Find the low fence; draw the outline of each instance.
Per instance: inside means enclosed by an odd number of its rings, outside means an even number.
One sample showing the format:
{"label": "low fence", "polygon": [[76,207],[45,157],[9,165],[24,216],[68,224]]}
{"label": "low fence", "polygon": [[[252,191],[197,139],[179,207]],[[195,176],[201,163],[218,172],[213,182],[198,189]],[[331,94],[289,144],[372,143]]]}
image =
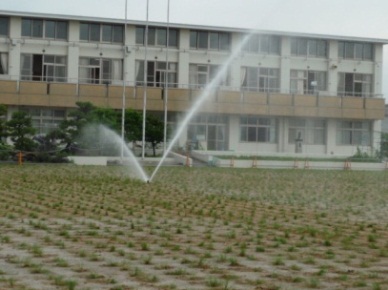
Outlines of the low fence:
{"label": "low fence", "polygon": [[230,159],[222,159],[213,157],[212,165],[219,167],[251,168],[264,168],[287,169],[310,169],[333,170],[363,170],[365,171],[370,170],[377,171],[388,170],[388,162],[354,162],[346,160],[347,161],[311,161],[307,159],[280,161],[281,160],[266,160],[252,159],[250,160],[246,159],[242,160],[231,157]]}
{"label": "low fence", "polygon": [[[129,164],[132,162],[130,158],[113,157],[101,156],[67,156],[68,160],[73,163],[77,165],[87,165],[104,166],[116,164],[122,164],[124,165]],[[180,155],[172,152],[171,157],[165,159],[163,164],[166,165],[177,165],[177,164],[189,166],[191,167],[193,163],[191,158],[187,159],[186,156]],[[142,160],[141,158],[137,158],[137,162],[143,166],[156,166],[160,162],[160,158],[147,157]]]}
{"label": "low fence", "polygon": [[69,156],[67,157],[70,162],[72,162],[77,165],[91,165],[106,166],[108,162],[108,157],[100,156]]}

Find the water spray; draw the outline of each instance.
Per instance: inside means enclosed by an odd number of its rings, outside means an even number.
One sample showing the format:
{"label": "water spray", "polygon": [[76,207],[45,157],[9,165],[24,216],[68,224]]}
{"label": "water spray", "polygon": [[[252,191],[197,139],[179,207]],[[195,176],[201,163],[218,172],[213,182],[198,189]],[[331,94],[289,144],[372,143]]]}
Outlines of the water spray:
{"label": "water spray", "polygon": [[237,48],[235,49],[226,61],[221,67],[218,71],[215,77],[211,82],[207,84],[202,93],[192,106],[180,125],[176,132],[167,149],[164,153],[160,161],[150,177],[150,182],[152,180],[169,153],[171,152],[172,148],[182,133],[185,127],[187,126],[194,115],[199,110],[201,106],[208,97],[212,89],[218,86],[231,63],[236,58],[253,34],[253,31],[244,37]]}
{"label": "water spray", "polygon": [[96,128],[100,134],[97,140],[102,143],[108,141],[113,143],[121,147],[123,151],[122,162],[123,160],[123,156],[125,156],[133,166],[135,177],[149,184],[150,179],[131,150],[130,150],[125,142],[117,133],[103,125],[99,124],[100,125],[93,125],[96,127],[89,127],[85,128],[85,132],[91,131],[90,128]]}

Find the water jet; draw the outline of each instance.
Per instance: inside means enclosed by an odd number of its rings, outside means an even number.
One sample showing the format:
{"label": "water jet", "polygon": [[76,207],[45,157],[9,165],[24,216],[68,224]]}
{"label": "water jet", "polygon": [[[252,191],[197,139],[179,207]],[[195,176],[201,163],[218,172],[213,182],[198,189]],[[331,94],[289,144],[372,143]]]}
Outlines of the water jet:
{"label": "water jet", "polygon": [[[100,149],[104,149],[109,148],[112,153],[119,153],[123,149],[121,164],[126,166],[130,168],[129,173],[132,177],[142,180],[147,183],[151,182],[148,176],[133,153],[129,148],[125,142],[117,133],[105,126],[100,124],[93,124],[89,125],[83,130],[82,139],[85,140],[93,141],[100,145]],[[116,155],[120,157],[120,154]],[[124,160],[125,157],[126,163]]]}
{"label": "water jet", "polygon": [[201,107],[210,94],[212,90],[218,86],[222,80],[222,78],[226,73],[228,68],[232,62],[240,53],[242,49],[246,44],[253,34],[254,33],[249,33],[242,39],[240,43],[237,47],[231,54],[218,71],[214,78],[211,82],[206,85],[201,94],[190,109],[176,131],[174,136],[170,142],[162,157],[160,161],[151,175],[150,180],[151,181],[170,152],[185,128],[193,117],[198,111]]}

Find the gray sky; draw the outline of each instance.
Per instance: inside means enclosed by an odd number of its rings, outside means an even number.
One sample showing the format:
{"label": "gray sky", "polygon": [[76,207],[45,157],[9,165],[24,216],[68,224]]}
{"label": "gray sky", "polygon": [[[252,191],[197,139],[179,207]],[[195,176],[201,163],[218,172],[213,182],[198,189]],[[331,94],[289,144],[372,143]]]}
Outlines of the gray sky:
{"label": "gray sky", "polygon": [[[170,0],[170,22],[177,23],[235,27],[294,32],[311,33],[361,37],[388,39],[388,0],[382,0],[245,0]],[[125,18],[125,0],[0,0],[0,10],[6,10],[49,13],[117,18]],[[149,21],[163,21],[167,21],[167,0],[149,0]],[[146,0],[128,0],[128,19],[141,20],[146,20]],[[388,44],[384,50],[384,71],[383,90],[386,100],[388,99],[388,75]]]}

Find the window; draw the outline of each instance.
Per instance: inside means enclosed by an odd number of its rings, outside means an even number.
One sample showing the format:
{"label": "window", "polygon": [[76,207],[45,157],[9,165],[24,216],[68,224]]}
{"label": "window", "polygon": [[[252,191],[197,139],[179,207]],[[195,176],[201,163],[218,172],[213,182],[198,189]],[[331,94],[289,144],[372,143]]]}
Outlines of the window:
{"label": "window", "polygon": [[[148,29],[148,45],[152,46],[156,46],[167,47],[167,30],[166,28],[150,27]],[[168,45],[170,47],[178,47],[178,29],[172,29],[170,28],[168,32],[169,32],[168,39],[169,44]],[[137,28],[136,26],[136,44],[140,45],[144,45],[145,41],[145,27],[141,26],[142,27],[138,26]]]}
{"label": "window", "polygon": [[[208,84],[217,76],[218,70],[219,70],[221,66],[216,65],[198,64],[190,64],[189,69],[189,83],[191,88],[203,88]],[[223,86],[227,86],[229,81],[228,78],[228,73],[225,73],[221,78],[220,83],[217,85]]]}
{"label": "window", "polygon": [[323,40],[316,39],[296,38],[291,38],[291,55],[296,56],[314,57],[321,58],[326,58],[327,56],[327,41]]}
{"label": "window", "polygon": [[373,78],[371,74],[367,74],[345,73],[339,73],[338,91],[338,95],[345,96],[370,97],[372,94],[372,82]]}
{"label": "window", "polygon": [[58,128],[60,124],[64,119],[66,114],[65,115],[65,110],[61,109],[54,109],[34,107],[26,107],[19,109],[22,111],[27,113],[31,118],[32,120],[32,126],[37,130],[36,134],[46,134]]}
{"label": "window", "polygon": [[79,79],[81,83],[104,84],[109,84],[113,81],[123,80],[123,69],[122,65],[123,63],[121,59],[113,59],[97,58],[93,58],[81,57],[79,63]]}
{"label": "window", "polygon": [[22,19],[22,36],[26,37],[39,38],[54,39],[63,40],[67,40],[68,36],[68,23],[64,21],[51,20],[33,19]]}
{"label": "window", "polygon": [[124,29],[123,25],[108,24],[90,23],[80,23],[80,40],[84,41],[95,42],[118,43],[123,43]]}
{"label": "window", "polygon": [[354,145],[369,146],[371,141],[371,126],[370,122],[366,121],[337,121],[337,145]]}
{"label": "window", "polygon": [[65,82],[66,80],[67,71],[66,60],[67,60],[66,56],[45,55],[39,54],[21,54],[21,74],[22,80],[44,81],[51,82]]}
{"label": "window", "polygon": [[251,91],[270,92],[279,92],[280,88],[279,69],[271,68],[262,68],[246,67],[241,68],[241,81],[243,89]]}
{"label": "window", "polygon": [[226,51],[230,50],[230,34],[225,32],[217,32],[199,31],[191,30],[190,33],[190,48],[195,49],[204,49],[215,50]]}
{"label": "window", "polygon": [[275,143],[276,141],[276,119],[272,118],[264,118],[256,116],[241,116],[240,119],[240,142],[254,142]]}
{"label": "window", "polygon": [[228,120],[227,116],[219,114],[197,114],[191,121],[188,127],[187,134],[187,140],[192,142],[194,149],[218,150],[220,151],[224,150],[228,150],[228,132],[227,128],[228,124]]}
{"label": "window", "polygon": [[[166,75],[168,72],[168,78],[167,83],[168,87],[177,87],[177,63],[172,63],[172,62],[168,64],[169,68],[168,70],[166,69],[167,65],[166,62],[160,62],[149,61],[147,64],[147,86],[156,87],[165,87],[166,83]],[[144,61],[136,61],[136,85],[143,85],[144,81]]]}
{"label": "window", "polygon": [[8,53],[2,52],[0,52],[0,73],[1,75],[6,74],[8,74]]}
{"label": "window", "polygon": [[250,36],[246,44],[243,49],[244,51],[252,53],[264,54],[279,55],[280,55],[280,47],[281,47],[280,43],[281,41],[279,36],[267,35],[253,35],[251,36]]}
{"label": "window", "polygon": [[320,91],[327,91],[327,73],[322,71],[298,70],[291,70],[290,79],[290,87],[291,93],[298,94],[314,94]]}
{"label": "window", "polygon": [[325,145],[326,126],[326,122],[324,120],[314,119],[290,119],[289,124],[288,139],[288,143],[294,144],[296,139],[302,139],[302,144],[317,145]]}
{"label": "window", "polygon": [[23,19],[22,22],[22,36],[34,37],[38,38],[42,38],[43,36],[43,20],[35,19]]}
{"label": "window", "polygon": [[0,36],[3,36],[8,37],[9,35],[9,18],[7,17],[0,17]]}
{"label": "window", "polygon": [[123,43],[123,26],[121,25],[113,25],[103,24],[102,27],[102,42],[122,43]]}
{"label": "window", "polygon": [[338,54],[339,58],[349,59],[368,60],[373,60],[373,44],[369,43],[346,42],[341,41],[338,44]]}

